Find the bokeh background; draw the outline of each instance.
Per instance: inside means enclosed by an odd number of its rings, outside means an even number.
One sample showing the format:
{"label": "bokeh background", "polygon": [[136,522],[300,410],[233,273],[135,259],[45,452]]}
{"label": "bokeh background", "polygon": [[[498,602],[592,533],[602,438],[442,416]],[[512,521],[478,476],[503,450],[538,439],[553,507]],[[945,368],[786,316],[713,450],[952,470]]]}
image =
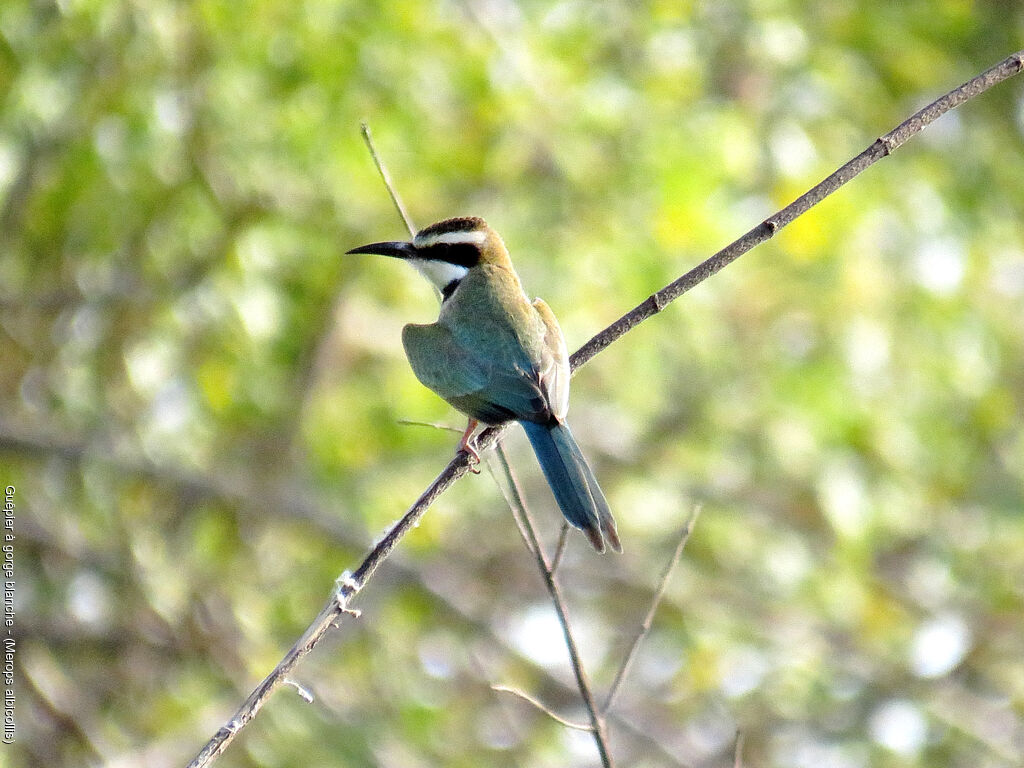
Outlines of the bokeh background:
{"label": "bokeh background", "polygon": [[[400,347],[401,324],[433,319],[437,301],[412,271],[391,260],[341,256],[348,247],[404,234],[358,133],[365,118],[416,223],[481,214],[505,237],[529,292],[547,299],[573,347],[804,190],[925,103],[1021,47],[1024,9],[1008,0],[875,3],[727,0],[693,2],[234,0],[8,0],[0,6],[0,482],[17,488],[17,744],[3,747],[5,765],[183,766],[300,634],[334,584],[449,460],[457,436],[403,420],[460,426],[461,418],[415,381]],[[683,524],[696,503],[704,510],[609,725],[620,766],[731,766],[735,730],[743,730],[745,766],[1016,766],[1024,747],[1024,83],[1016,78],[948,115],[823,204],[597,357],[575,376],[570,420],[616,511],[626,553],[600,557],[574,536],[559,574],[599,698],[609,685]],[[293,675],[317,696],[312,706],[282,690],[221,760],[221,766],[593,766],[593,743],[489,686],[514,684],[576,720],[583,718],[551,607],[493,480],[469,476],[441,499],[358,599],[364,616],[335,633]],[[557,536],[559,516],[519,429],[507,444],[547,543]]]}

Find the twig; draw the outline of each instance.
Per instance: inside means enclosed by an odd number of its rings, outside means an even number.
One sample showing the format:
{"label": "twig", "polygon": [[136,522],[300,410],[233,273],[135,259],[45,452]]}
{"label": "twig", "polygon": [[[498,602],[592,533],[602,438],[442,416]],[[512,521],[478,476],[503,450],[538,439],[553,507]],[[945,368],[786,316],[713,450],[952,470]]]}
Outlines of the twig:
{"label": "twig", "polygon": [[666,591],[669,580],[681,557],[684,548],[691,534],[701,508],[696,506],[681,532],[678,542],[672,556],[665,568],[646,615],[614,679],[606,698],[602,711],[608,713],[623,682],[630,670],[640,645],[650,631],[655,613]]}
{"label": "twig", "polygon": [[528,509],[523,501],[521,492],[500,440],[496,447],[496,454],[510,485],[511,498],[523,520],[529,549],[533,552],[548,592],[556,611],[579,690],[590,719],[590,727],[604,768],[612,768],[613,764],[608,744],[607,731],[602,713],[598,710],[590,682],[582,662],[568,616],[567,608],[549,562],[545,556]]}
{"label": "twig", "polygon": [[592,725],[574,722],[562,717],[538,700],[525,692],[511,687],[500,685],[491,685],[492,690],[511,694],[531,704],[537,709],[559,723],[569,728],[589,732],[593,731]]}
{"label": "twig", "polygon": [[449,431],[461,434],[464,429],[434,422],[429,422],[405,419],[398,419],[396,423],[405,426],[415,426],[426,427],[445,431]]}
{"label": "twig", "polygon": [[734,768],[742,768],[743,762],[742,753],[743,755],[744,736],[741,730],[737,729],[734,750]]}
{"label": "twig", "polygon": [[[571,357],[573,368],[578,368],[641,322],[659,312],[668,304],[773,234],[878,160],[890,153],[938,117],[1024,69],[1024,51],[1019,51],[943,96],[879,139],[866,150],[788,206],[763,222],[745,235],[652,296],[593,337]],[[281,683],[287,673],[316,646],[333,622],[343,615],[340,605],[333,597],[285,657],[249,696],[232,719],[214,735],[191,764],[190,768],[206,766],[229,745],[240,729],[256,715],[269,696]],[[423,515],[432,502],[468,471],[468,455],[461,453],[454,457],[385,537],[371,549],[356,572],[357,583],[360,590],[402,538]],[[484,430],[477,438],[478,450],[489,449],[507,426],[502,425]]]}
{"label": "twig", "polygon": [[551,571],[553,575],[556,572],[561,562],[568,539],[570,528],[568,523],[563,521],[560,531],[559,539],[556,548],[551,564]]}
{"label": "twig", "polygon": [[[512,487],[512,478],[509,464],[505,463],[508,468],[502,467],[508,485],[500,481],[491,461],[487,460],[487,466],[489,471],[511,512],[515,525],[526,548],[532,553],[536,555],[527,530],[527,522],[523,517],[523,506],[515,501],[512,495],[515,491]],[[500,437],[497,443],[500,449],[502,443]],[[492,454],[488,452],[488,459]]]}
{"label": "twig", "polygon": [[373,160],[381,176],[383,182],[399,215],[402,219],[411,237],[415,236],[416,229],[409,215],[397,194],[391,181],[389,173],[380,158],[375,148],[368,123],[364,121],[361,125],[361,132]]}
{"label": "twig", "polygon": [[314,696],[311,691],[293,679],[286,677],[283,682],[284,685],[292,687],[303,701],[307,703],[313,703],[315,697]]}

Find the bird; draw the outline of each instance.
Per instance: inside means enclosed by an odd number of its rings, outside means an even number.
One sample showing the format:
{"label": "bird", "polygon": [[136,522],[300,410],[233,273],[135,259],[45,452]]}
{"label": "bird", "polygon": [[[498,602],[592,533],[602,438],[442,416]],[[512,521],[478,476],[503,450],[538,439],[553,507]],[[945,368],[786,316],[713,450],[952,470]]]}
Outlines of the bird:
{"label": "bird", "polygon": [[497,425],[516,420],[522,425],[565,520],[584,533],[596,552],[622,551],[616,525],[605,496],[566,422],[569,394],[570,364],[565,340],[554,314],[542,299],[529,300],[500,235],[478,216],[445,219],[418,231],[410,241],[377,242],[351,249],[346,254],[373,254],[398,258],[416,268],[438,291],[442,302],[436,323],[405,325],[401,337],[411,368],[420,382],[470,419],[457,449],[468,453],[471,464],[480,463],[472,436],[478,424]]}

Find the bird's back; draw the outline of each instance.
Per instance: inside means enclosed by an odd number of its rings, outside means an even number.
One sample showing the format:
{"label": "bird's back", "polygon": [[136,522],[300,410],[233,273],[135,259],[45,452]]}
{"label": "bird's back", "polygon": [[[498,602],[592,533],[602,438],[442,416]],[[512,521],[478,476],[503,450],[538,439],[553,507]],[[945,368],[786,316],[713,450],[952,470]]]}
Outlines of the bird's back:
{"label": "bird's back", "polygon": [[525,373],[542,370],[546,363],[545,329],[542,320],[523,292],[521,284],[515,273],[504,267],[492,265],[482,265],[470,273],[449,300],[443,303],[438,323],[451,331],[457,343],[473,355],[497,369],[519,370]]}
{"label": "bird's back", "polygon": [[421,381],[463,412],[488,423],[512,419],[542,422],[564,415],[565,406],[562,385],[569,377],[557,347],[565,348],[555,323],[558,344],[554,350],[551,346],[552,331],[546,320],[528,300],[515,273],[504,266],[485,264],[471,271],[451,296],[444,301],[437,323],[429,326],[407,326],[404,337],[410,362]]}

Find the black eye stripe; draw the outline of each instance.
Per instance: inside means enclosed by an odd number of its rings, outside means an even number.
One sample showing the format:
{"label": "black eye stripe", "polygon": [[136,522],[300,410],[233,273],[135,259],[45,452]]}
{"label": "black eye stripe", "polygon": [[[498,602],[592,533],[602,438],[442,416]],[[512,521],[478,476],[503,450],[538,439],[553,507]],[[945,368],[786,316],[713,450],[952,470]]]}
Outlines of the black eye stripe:
{"label": "black eye stripe", "polygon": [[468,268],[475,266],[480,262],[480,252],[478,246],[472,243],[437,243],[427,247],[417,249],[417,255],[422,258],[444,262]]}

